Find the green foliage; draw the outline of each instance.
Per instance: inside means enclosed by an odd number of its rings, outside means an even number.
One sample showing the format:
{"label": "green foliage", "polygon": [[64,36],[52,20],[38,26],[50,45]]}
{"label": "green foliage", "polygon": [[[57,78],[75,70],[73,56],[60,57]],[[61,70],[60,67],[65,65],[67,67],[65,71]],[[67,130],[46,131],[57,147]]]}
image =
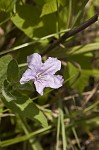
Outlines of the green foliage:
{"label": "green foliage", "polygon": [[43,6],[45,2],[45,0],[34,0],[34,2],[38,5]]}
{"label": "green foliage", "polygon": [[12,61],[8,64],[7,74],[7,78],[9,82],[13,83],[18,82],[18,78],[19,72],[18,65],[16,61],[17,60],[12,59],[14,60],[10,60]]}
{"label": "green foliage", "polygon": [[36,120],[44,127],[48,126],[47,125],[47,121],[46,118],[42,112],[42,110],[41,112],[32,100],[26,96],[21,94],[17,91],[15,89],[15,91],[11,88],[13,88],[5,79],[4,84],[2,91],[3,99],[2,99],[5,105],[15,113],[16,113],[24,117],[26,117],[33,120],[35,119]]}
{"label": "green foliage", "polygon": [[85,45],[72,47],[70,51],[67,53],[74,55],[80,54],[93,52],[97,50],[98,50],[99,44],[98,42],[94,43],[93,43]]}
{"label": "green foliage", "polygon": [[43,113],[39,109],[28,96],[29,92],[28,94],[27,91],[30,91],[31,94],[33,91],[33,89],[30,84],[21,85],[18,83],[19,77],[19,70],[18,65],[16,61],[17,60],[12,59],[9,63],[8,65],[7,72],[7,77],[8,81],[6,80],[5,79],[3,87],[2,89],[3,101],[7,107],[13,111],[13,112],[18,114],[24,117],[26,117],[33,120],[37,120],[43,127],[45,127],[47,126],[47,122],[46,118]]}
{"label": "green foliage", "polygon": [[[67,148],[67,144],[65,131],[64,120],[63,105],[62,107],[61,99],[59,99],[59,114],[58,123],[58,127],[60,128],[61,127],[61,130],[60,133],[61,132],[62,132],[62,136],[63,146],[63,150],[66,150]],[[59,146],[57,142],[57,146],[56,150],[58,150],[58,146]],[[59,140],[58,138],[57,140]],[[59,130],[58,128],[59,131],[60,129]]]}
{"label": "green foliage", "polygon": [[8,20],[10,17],[9,12],[8,14],[5,12],[1,11],[0,14],[0,25]]}
{"label": "green foliage", "polygon": [[14,4],[14,0],[8,0],[4,1],[6,0],[1,0],[0,3],[0,11],[11,12],[13,10]]}
{"label": "green foliage", "polygon": [[[27,4],[23,5],[17,5],[16,7],[16,11],[17,13],[12,17],[11,18],[11,19],[16,26],[21,30],[28,36],[33,39],[38,38],[40,38],[49,34],[51,34],[56,32],[56,28],[57,16],[54,14],[49,14],[41,18],[40,16],[41,14],[41,8],[39,8],[36,6],[31,6]],[[51,22],[51,27],[49,23],[49,22]],[[32,14],[32,17],[29,15]],[[23,13],[26,12],[28,13]]]}
{"label": "green foliage", "polygon": [[51,0],[50,2],[50,0],[46,0],[45,4],[43,6],[41,14],[41,18],[43,16],[57,11],[57,4],[55,0]]}
{"label": "green foliage", "polygon": [[0,94],[1,92],[2,84],[6,77],[7,67],[9,62],[11,61],[12,57],[9,55],[7,55],[0,58]]}
{"label": "green foliage", "polygon": [[[78,0],[73,1],[73,0],[72,1],[72,7],[73,13],[75,17],[74,16],[73,24],[75,24],[80,23],[80,22],[82,18],[81,17],[83,14],[85,7],[89,0],[84,0],[83,2],[81,1],[80,0],[78,4]],[[76,4],[76,5],[75,6],[75,4]]]}
{"label": "green foliage", "polygon": [[3,0],[0,0],[0,24],[1,24],[8,20],[10,17],[14,9],[14,7],[16,0],[5,0],[7,1]]}
{"label": "green foliage", "polygon": [[[0,0],[0,25],[0,38],[4,38],[3,43],[0,39],[0,56],[2,56],[0,59],[0,127],[0,148],[7,149],[33,150],[57,149],[63,150],[69,149],[73,150],[84,149],[91,149],[89,144],[94,145],[94,149],[97,149],[97,141],[99,122],[99,75],[99,42],[98,33],[99,27],[98,23],[94,24],[81,33],[67,39],[54,47],[54,49],[50,49],[42,58],[44,62],[49,57],[56,57],[62,61],[62,67],[59,73],[64,76],[64,83],[62,87],[58,89],[53,89],[45,88],[43,97],[39,95],[38,96],[32,81],[30,81],[25,84],[21,85],[19,81],[23,74],[27,68],[26,57],[36,52],[41,53],[48,47],[59,38],[67,31],[77,28],[81,24],[98,12],[99,6],[98,0],[93,1],[85,0],[81,1],[75,0],[76,1],[70,0]],[[88,144],[84,141],[91,141]],[[94,140],[89,140],[95,136]],[[11,53],[10,56],[6,54]]]}
{"label": "green foliage", "polygon": [[[85,87],[88,83],[89,78],[92,72],[90,64],[91,58],[91,56],[81,55],[75,55],[77,56],[73,56],[72,59],[75,63],[76,60],[76,65],[74,62],[73,66],[70,62],[68,65],[69,75],[70,78],[74,73],[75,76],[73,80],[72,78],[70,82],[73,88],[76,89],[81,93],[82,93]],[[86,68],[85,66],[86,63]]]}
{"label": "green foliage", "polygon": [[66,0],[58,0],[58,1],[61,5],[65,6],[67,2]]}

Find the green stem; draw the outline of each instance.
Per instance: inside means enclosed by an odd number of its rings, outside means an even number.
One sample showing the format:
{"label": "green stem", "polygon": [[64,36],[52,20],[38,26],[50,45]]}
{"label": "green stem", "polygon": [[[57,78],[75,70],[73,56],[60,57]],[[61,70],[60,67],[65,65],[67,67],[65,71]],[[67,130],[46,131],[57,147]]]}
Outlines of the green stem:
{"label": "green stem", "polygon": [[61,126],[62,140],[63,146],[63,150],[67,150],[67,142],[65,130],[64,119],[64,115],[63,110],[62,101],[63,100],[59,99],[59,106],[60,120]]}
{"label": "green stem", "polygon": [[59,113],[57,125],[57,137],[56,146],[56,150],[58,150],[59,146],[59,141],[60,129],[61,118],[60,117],[60,113]]}
{"label": "green stem", "polygon": [[[59,0],[56,0],[57,9],[57,13],[58,23],[58,33],[60,32],[60,25],[59,14],[59,10],[58,6],[59,8],[58,1]],[[60,34],[58,34],[59,37],[60,39]]]}
{"label": "green stem", "polygon": [[69,9],[67,22],[67,27],[65,28],[68,28],[70,24],[71,17],[72,11],[72,0],[69,0]]}
{"label": "green stem", "polygon": [[0,55],[4,55],[8,53],[17,51],[25,47],[27,47],[34,44],[42,41],[50,38],[56,36],[54,35],[58,35],[66,32],[70,30],[71,29],[68,29],[64,30],[60,32],[51,34],[41,38],[37,40],[35,40],[31,42],[25,43],[21,45],[15,47],[7,50],[2,50],[4,51],[0,52]]}
{"label": "green stem", "polygon": [[[23,129],[26,135],[30,134],[32,132],[25,119],[26,118],[24,118],[21,116],[19,116],[21,123]],[[30,138],[29,141],[30,144],[32,149],[35,150],[37,150],[38,144],[40,148],[38,149],[42,150],[42,149],[39,143],[37,142],[33,142],[36,141],[34,137],[32,138]]]}

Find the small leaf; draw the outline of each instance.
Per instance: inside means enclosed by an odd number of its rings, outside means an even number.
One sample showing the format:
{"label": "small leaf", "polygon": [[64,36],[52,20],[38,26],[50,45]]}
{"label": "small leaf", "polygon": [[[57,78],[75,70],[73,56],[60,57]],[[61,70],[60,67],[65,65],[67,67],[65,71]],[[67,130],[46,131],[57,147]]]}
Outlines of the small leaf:
{"label": "small leaf", "polygon": [[42,10],[41,17],[45,15],[50,14],[57,11],[57,4],[55,0],[46,0],[46,2],[43,6]]}
{"label": "small leaf", "polygon": [[18,65],[15,59],[11,60],[11,61],[8,65],[7,73],[7,77],[8,81],[14,83],[18,81],[18,77],[19,73]]}

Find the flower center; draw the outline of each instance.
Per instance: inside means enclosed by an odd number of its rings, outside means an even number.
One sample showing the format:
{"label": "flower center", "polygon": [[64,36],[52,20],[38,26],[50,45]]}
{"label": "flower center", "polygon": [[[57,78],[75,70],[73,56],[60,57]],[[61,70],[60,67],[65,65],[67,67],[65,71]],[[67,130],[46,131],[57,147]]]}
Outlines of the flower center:
{"label": "flower center", "polygon": [[39,79],[43,77],[42,73],[37,73],[36,75],[36,79]]}

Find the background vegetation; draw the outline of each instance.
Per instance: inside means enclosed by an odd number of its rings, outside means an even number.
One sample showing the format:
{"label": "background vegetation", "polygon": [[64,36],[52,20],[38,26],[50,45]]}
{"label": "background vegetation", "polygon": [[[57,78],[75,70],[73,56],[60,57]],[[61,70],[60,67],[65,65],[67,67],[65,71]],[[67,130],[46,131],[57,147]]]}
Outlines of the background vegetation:
{"label": "background vegetation", "polygon": [[[67,35],[76,29],[86,21],[90,22],[89,19],[99,12],[99,4],[98,0],[85,0],[81,1],[75,0],[0,0],[0,150],[73,150],[99,150],[99,50],[99,29],[98,16],[96,15],[96,20],[84,30],[80,30],[78,34],[74,34],[64,39],[64,34]],[[26,59],[28,55],[32,54],[35,52],[40,53],[45,61],[48,56],[56,57],[62,61],[62,68],[60,73],[65,79],[64,86],[56,90],[45,88],[43,96],[38,95],[32,83],[30,82],[24,85],[20,85],[19,81],[24,71],[27,67]]]}

